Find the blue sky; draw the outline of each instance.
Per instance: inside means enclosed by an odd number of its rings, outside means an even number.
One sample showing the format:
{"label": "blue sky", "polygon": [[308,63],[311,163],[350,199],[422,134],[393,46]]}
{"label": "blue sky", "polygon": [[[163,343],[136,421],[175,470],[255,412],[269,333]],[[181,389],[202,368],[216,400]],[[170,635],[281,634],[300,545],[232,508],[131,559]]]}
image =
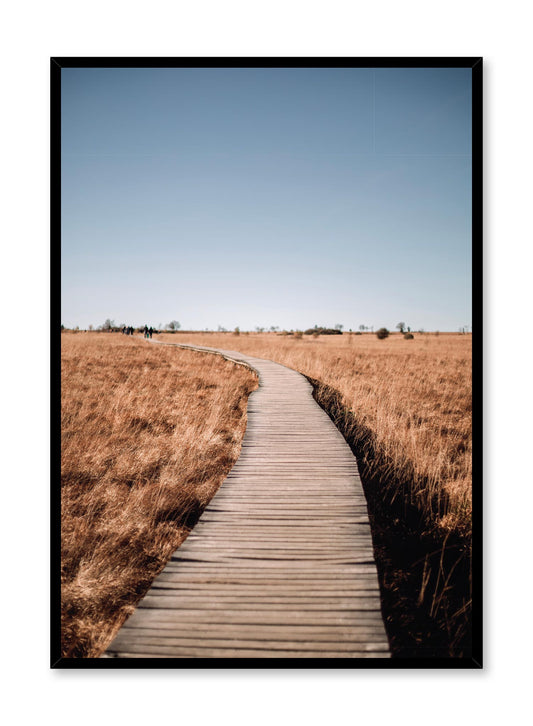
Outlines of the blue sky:
{"label": "blue sky", "polygon": [[455,330],[471,322],[471,70],[462,69],[62,69],[62,322],[69,327],[99,325],[108,317],[119,323],[160,325],[176,319],[187,329],[271,327],[306,328],[317,324],[357,329],[360,324],[393,328],[401,319],[414,329]]}

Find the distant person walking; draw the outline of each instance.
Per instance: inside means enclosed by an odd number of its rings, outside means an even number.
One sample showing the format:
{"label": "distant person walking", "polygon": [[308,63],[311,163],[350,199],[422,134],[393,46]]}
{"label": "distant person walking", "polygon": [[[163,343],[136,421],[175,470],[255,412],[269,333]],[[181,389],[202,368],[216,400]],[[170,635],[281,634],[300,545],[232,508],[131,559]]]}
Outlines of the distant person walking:
{"label": "distant person walking", "polygon": [[148,333],[149,333],[149,337],[151,340],[153,333],[153,329],[154,328],[150,327]]}
{"label": "distant person walking", "polygon": [[146,325],[144,327],[144,337],[147,338],[148,336],[148,329]]}

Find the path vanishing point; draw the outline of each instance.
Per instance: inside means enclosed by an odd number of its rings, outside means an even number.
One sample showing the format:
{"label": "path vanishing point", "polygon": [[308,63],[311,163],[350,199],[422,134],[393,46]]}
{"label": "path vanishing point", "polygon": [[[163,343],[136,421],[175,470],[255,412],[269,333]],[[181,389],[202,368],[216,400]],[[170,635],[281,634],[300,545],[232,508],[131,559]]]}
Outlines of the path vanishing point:
{"label": "path vanishing point", "polygon": [[312,397],[312,387],[304,376],[279,364],[239,353],[179,344],[187,348],[218,353],[256,370],[260,387],[249,396],[247,426],[240,457],[184,543],[174,554],[102,657],[129,658],[391,658],[384,626],[367,507],[354,455],[336,427]]}

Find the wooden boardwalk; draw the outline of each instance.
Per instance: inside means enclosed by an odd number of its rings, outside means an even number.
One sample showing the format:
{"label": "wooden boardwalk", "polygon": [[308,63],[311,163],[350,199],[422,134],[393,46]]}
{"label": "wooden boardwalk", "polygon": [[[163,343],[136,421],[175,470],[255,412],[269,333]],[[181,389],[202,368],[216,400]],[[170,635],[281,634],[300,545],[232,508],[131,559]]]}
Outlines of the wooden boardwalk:
{"label": "wooden boardwalk", "polygon": [[302,375],[279,364],[230,351],[218,351],[229,358],[247,364],[259,373],[259,388],[249,396],[247,426],[240,457],[184,544],[179,548],[102,657],[135,658],[390,658],[380,605],[380,597],[366,505],[355,458],[339,431],[313,398],[311,385]]}

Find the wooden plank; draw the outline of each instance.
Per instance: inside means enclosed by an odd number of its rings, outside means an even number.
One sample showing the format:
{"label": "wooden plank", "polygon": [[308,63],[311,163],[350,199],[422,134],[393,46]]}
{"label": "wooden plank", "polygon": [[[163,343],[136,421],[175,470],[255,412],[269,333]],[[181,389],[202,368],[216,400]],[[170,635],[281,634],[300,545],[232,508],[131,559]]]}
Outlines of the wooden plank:
{"label": "wooden plank", "polygon": [[[270,650],[276,651],[287,650],[303,652],[310,651],[322,651],[351,652],[355,650],[363,652],[388,652],[388,644],[383,642],[369,642],[358,640],[351,640],[339,641],[335,640],[306,642],[301,640],[293,641],[286,638],[279,640],[262,640],[234,638],[192,637],[167,635],[161,636],[136,634],[136,647],[146,646],[150,648],[160,646],[183,649],[198,648],[220,649],[225,648],[234,649],[238,648]],[[118,639],[116,647],[120,647],[120,639]]]}
{"label": "wooden plank", "polygon": [[[332,596],[340,598],[378,596],[380,592],[374,582],[370,585],[358,583],[351,587],[344,585],[336,588],[332,583],[327,589],[319,584],[303,588],[300,582],[293,587],[289,587],[287,582],[276,586],[268,584],[263,585],[261,591],[267,601],[273,596],[312,598],[318,600]],[[155,581],[151,588],[157,590],[161,588],[177,595],[195,594],[199,596],[206,594],[211,598],[228,597],[239,597],[253,596],[257,591],[257,583],[251,583],[245,586],[229,585],[218,587],[212,583],[190,583],[182,584],[178,581],[172,582],[167,581]]]}
{"label": "wooden plank", "polygon": [[[164,572],[187,576],[191,572],[199,576],[206,576],[210,577],[220,575],[221,571],[227,578],[256,576],[260,579],[264,578],[270,581],[281,579],[287,581],[293,580],[314,578],[318,583],[332,579],[337,580],[353,578],[364,572],[371,572],[375,576],[372,563],[362,563],[354,565],[347,565],[324,568],[320,568],[308,563],[298,563],[292,568],[276,566],[272,568],[268,562],[258,562],[252,569],[248,563],[233,559],[225,569],[211,563],[199,562],[182,563],[178,565],[169,564],[165,567]],[[353,567],[361,568],[355,573]]]}
{"label": "wooden plank", "polygon": [[373,564],[372,553],[359,555],[355,554],[345,557],[324,557],[319,560],[312,556],[285,557],[281,556],[276,556],[266,559],[264,555],[241,556],[237,555],[217,556],[213,554],[204,556],[200,553],[195,553],[193,557],[174,561],[184,563],[203,563],[230,568],[235,565],[244,567],[257,566],[264,570],[270,570],[281,571],[289,568],[295,571],[314,571],[316,564],[344,565],[363,564]]}
{"label": "wooden plank", "polygon": [[[242,597],[238,599],[234,598],[213,598],[209,597],[201,598],[198,594],[195,598],[177,597],[162,591],[151,591],[140,603],[138,608],[156,608],[180,610],[208,609],[211,613],[220,610],[228,612],[248,611],[253,608],[257,612],[266,610],[271,613],[278,611],[284,612],[293,608],[297,607],[300,612],[320,611],[335,612],[346,610],[351,611],[380,611],[380,601],[378,596],[371,598],[362,598],[351,597],[344,600],[331,598],[322,601],[317,598],[273,598],[263,598],[259,596],[254,598]],[[179,618],[179,611],[175,614]]]}
{"label": "wooden plank", "polygon": [[278,587],[287,592],[292,587],[298,590],[302,590],[306,588],[335,589],[348,589],[352,588],[365,589],[370,584],[377,587],[378,583],[377,579],[373,574],[359,575],[355,578],[345,578],[333,575],[329,580],[324,577],[316,578],[311,575],[289,576],[283,575],[267,578],[263,575],[257,574],[245,576],[237,576],[229,574],[200,574],[188,575],[183,572],[169,572],[165,571],[154,580],[154,587],[166,582],[171,583],[177,583],[184,587],[192,586],[200,588],[204,586],[211,588],[217,584],[221,587],[236,588],[241,587],[265,588],[274,589]]}
{"label": "wooden plank", "polygon": [[[252,574],[261,574],[266,580],[283,579],[287,580],[294,579],[294,575],[300,574],[310,577],[314,577],[317,582],[329,579],[337,579],[341,576],[345,579],[358,576],[349,570],[342,568],[361,567],[366,566],[372,568],[373,563],[365,559],[359,563],[335,563],[327,568],[318,568],[314,562],[307,560],[294,561],[289,560],[283,561],[277,560],[273,561],[249,559],[245,560],[236,558],[228,560],[207,560],[201,561],[195,560],[185,561],[179,564],[167,565],[164,571],[169,573],[184,574],[191,572],[201,575],[215,575],[222,570],[229,577],[240,575],[245,576]],[[224,562],[224,568],[219,564]]]}
{"label": "wooden plank", "polygon": [[189,610],[170,608],[166,609],[162,608],[138,608],[123,627],[136,627],[142,624],[155,623],[168,623],[173,626],[178,622],[189,625],[191,629],[196,627],[201,629],[204,624],[225,624],[262,625],[266,624],[275,625],[336,625],[349,626],[370,624],[380,628],[380,632],[384,632],[381,613],[376,610],[358,611],[319,611],[283,610],[275,612],[264,611],[260,612],[255,609],[234,611],[223,610],[217,611],[193,609]]}
{"label": "wooden plank", "polygon": [[[368,623],[361,626],[325,625],[279,625],[257,624],[253,625],[224,623],[220,624],[203,623],[200,631],[211,637],[221,638],[248,637],[258,640],[281,640],[288,637],[293,641],[314,642],[388,642],[381,637],[383,632],[381,626]],[[153,621],[148,624],[135,627],[135,623],[127,623],[121,632],[121,637],[128,628],[136,628],[135,637],[142,636],[149,636],[190,637],[195,631],[185,624],[174,623],[167,621]]]}

